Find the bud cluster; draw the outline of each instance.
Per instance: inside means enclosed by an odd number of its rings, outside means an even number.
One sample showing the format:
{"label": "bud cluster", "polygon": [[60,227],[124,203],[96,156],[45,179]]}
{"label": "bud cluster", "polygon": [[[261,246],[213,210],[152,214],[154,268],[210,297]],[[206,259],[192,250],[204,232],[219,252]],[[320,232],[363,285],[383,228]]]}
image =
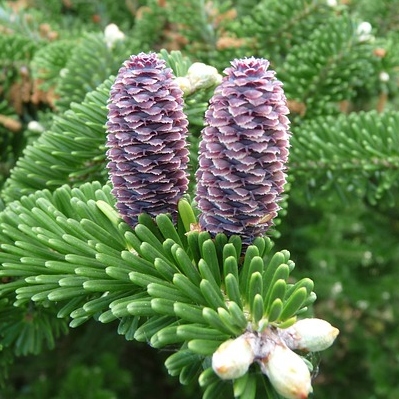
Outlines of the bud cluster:
{"label": "bud cluster", "polygon": [[113,48],[118,41],[122,41],[125,39],[125,35],[119,28],[116,24],[111,23],[105,27],[104,33],[105,41],[107,45],[108,48]]}
{"label": "bud cluster", "polygon": [[194,62],[189,68],[185,77],[177,77],[176,82],[180,87],[184,93],[184,94],[188,95],[198,90],[202,89],[206,89],[216,85],[220,84],[222,80],[222,76],[218,72],[216,68],[199,62]]}
{"label": "bud cluster", "polygon": [[247,331],[235,339],[231,339],[221,344],[212,356],[212,368],[220,378],[225,380],[236,379],[244,376],[253,362],[258,363],[262,372],[267,375],[271,383],[278,393],[287,399],[306,399],[312,391],[311,380],[311,375],[306,363],[301,356],[293,351],[297,349],[305,351],[320,351],[326,349],[332,345],[339,332],[339,330],[326,321],[319,319],[308,318],[298,321],[286,330],[273,327],[269,327],[260,333],[251,331]]}

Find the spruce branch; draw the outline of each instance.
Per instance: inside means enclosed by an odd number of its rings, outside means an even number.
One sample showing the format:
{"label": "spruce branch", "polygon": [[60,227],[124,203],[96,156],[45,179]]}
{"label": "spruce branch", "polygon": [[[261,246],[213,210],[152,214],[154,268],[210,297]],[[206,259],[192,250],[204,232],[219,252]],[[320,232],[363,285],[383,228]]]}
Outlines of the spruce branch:
{"label": "spruce branch", "polygon": [[[293,283],[287,281],[294,266],[287,251],[272,253],[271,239],[260,237],[242,253],[241,239],[237,236],[228,237],[219,233],[213,240],[208,233],[190,229],[199,222],[188,201],[180,200],[177,227],[166,214],[157,215],[155,221],[147,215],[141,215],[133,231],[115,215],[114,202],[109,186],[102,187],[97,183],[83,185],[79,188],[61,187],[53,192],[43,191],[9,204],[1,216],[2,228],[1,241],[11,243],[2,245],[1,259],[2,265],[1,276],[15,280],[1,286],[1,294],[12,301],[13,291],[6,288],[10,283],[16,294],[14,305],[23,310],[32,300],[39,308],[53,302],[60,318],[72,317],[71,327],[75,327],[95,316],[101,323],[120,319],[118,331],[131,339],[150,342],[156,348],[178,344],[183,353],[177,352],[167,364],[172,375],[180,375],[182,381],[188,382],[190,378],[201,373],[200,382],[209,396],[215,385],[206,383],[212,381],[229,391],[232,385],[218,380],[210,368],[202,372],[202,364],[229,337],[236,337],[248,330],[261,332],[266,326],[287,327],[314,301],[313,284],[308,278]],[[197,360],[194,367],[176,359],[181,357]],[[249,388],[259,376],[255,369],[247,383]],[[26,249],[31,250],[28,258]]]}
{"label": "spruce branch", "polygon": [[[164,166],[166,179],[157,180],[159,161],[150,150],[160,147],[178,158],[183,172],[188,153],[185,149],[185,129],[187,125],[182,109],[182,93],[161,60],[154,53],[134,55],[121,70],[111,92],[109,108],[109,150],[111,178],[117,176],[113,188],[100,182],[86,183],[74,188],[64,185],[52,191],[46,189],[9,203],[0,216],[1,233],[0,274],[8,282],[0,287],[0,296],[6,299],[5,307],[16,306],[23,313],[32,308],[37,316],[37,322],[45,332],[45,337],[29,332],[27,341],[15,342],[15,331],[5,330],[4,342],[9,346],[16,345],[15,353],[20,353],[21,348],[38,349],[45,338],[49,341],[60,332],[58,324],[52,325],[41,309],[56,312],[62,326],[71,318],[70,327],[76,327],[93,318],[105,324],[119,319],[118,332],[130,339],[149,342],[154,348],[177,347],[166,363],[171,375],[178,375],[183,384],[197,378],[204,391],[204,398],[215,398],[221,392],[247,399],[260,394],[275,397],[274,389],[286,398],[305,398],[311,390],[310,371],[303,357],[293,351],[331,346],[338,330],[332,328],[321,335],[315,335],[305,328],[297,329],[297,321],[314,301],[313,283],[309,278],[294,281],[290,275],[295,266],[287,250],[272,252],[273,244],[263,228],[254,235],[226,228],[215,231],[207,221],[201,223],[201,212],[183,196],[188,184],[170,179],[170,156]],[[246,138],[247,147],[239,144],[235,133],[248,134],[254,126],[261,145],[260,165],[269,171],[266,188],[275,185],[277,194],[266,201],[272,203],[282,191],[284,176],[282,169],[288,155],[285,97],[266,60],[250,58],[233,62],[232,78],[229,74],[215,91],[222,90],[230,106],[220,107],[226,99],[214,97],[212,104],[221,113],[212,115],[210,125],[216,127],[226,126],[226,143],[237,143],[231,150],[242,165],[235,164],[243,187],[233,186],[238,194],[254,188],[245,186],[247,174],[255,176],[246,157],[255,144]],[[144,190],[152,190],[166,181],[171,189],[178,189],[180,195],[165,207],[144,213],[149,204],[119,215],[114,207],[129,198],[118,189],[119,179],[133,176],[129,183],[139,182]],[[87,97],[87,104],[73,106],[99,117],[89,99],[99,102],[108,82]],[[269,226],[253,206],[245,215]],[[231,355],[233,347],[243,351],[243,360],[237,363]],[[149,205],[166,198],[164,191],[155,191]],[[201,165],[200,182],[203,174],[212,175],[209,162]],[[198,196],[210,200],[212,191],[202,191],[199,184]],[[32,338],[40,341],[33,347],[27,346]],[[224,151],[219,151],[218,161],[223,164]],[[286,358],[293,362],[293,370],[286,366]],[[76,126],[83,125],[77,112]],[[231,171],[222,169],[222,176],[228,176]],[[240,214],[239,206],[233,213],[233,218]],[[170,142],[171,134],[177,143]]]}
{"label": "spruce branch", "polygon": [[94,90],[112,74],[116,73],[121,62],[127,58],[132,49],[127,45],[126,41],[120,41],[111,47],[107,45],[107,39],[103,33],[97,34],[90,33],[85,35],[72,52],[66,63],[65,67],[60,77],[56,93],[59,98],[56,102],[57,109],[61,111],[65,111],[69,109],[71,103],[75,102],[80,103],[84,98],[86,94]]}
{"label": "spruce branch", "polygon": [[333,10],[323,2],[316,2],[308,0],[290,0],[282,2],[277,0],[270,1],[264,0],[258,2],[247,14],[243,16],[241,23],[237,28],[237,35],[255,38],[255,48],[259,51],[266,51],[267,56],[271,59],[277,61],[286,57],[290,52],[293,47],[308,40],[309,35],[327,19],[334,14]]}
{"label": "spruce branch", "polygon": [[2,34],[0,40],[0,47],[1,51],[0,60],[0,66],[5,75],[11,74],[11,68],[16,73],[18,69],[23,66],[27,67],[34,55],[38,47],[38,43],[33,40],[25,36],[16,34],[12,35]]}
{"label": "spruce branch", "polygon": [[89,178],[105,182],[106,178],[105,163],[105,130],[104,126],[107,114],[106,105],[112,80],[108,79],[95,90],[87,95],[84,101],[80,104],[73,104],[70,109],[56,118],[49,130],[44,132],[36,141],[25,148],[23,155],[18,161],[1,194],[6,203],[46,187],[52,190],[66,183],[77,185],[81,184]]}
{"label": "spruce branch", "polygon": [[293,100],[304,105],[305,109],[302,114],[309,118],[313,116],[329,114],[338,112],[338,105],[340,101],[352,99],[359,88],[359,82],[367,82],[375,76],[375,67],[374,60],[369,56],[372,52],[370,39],[364,40],[356,29],[355,22],[347,14],[340,16],[331,16],[310,34],[308,40],[298,44],[292,48],[281,67],[280,77],[284,82],[285,91],[288,99]]}
{"label": "spruce branch", "polygon": [[75,42],[72,40],[59,40],[43,46],[36,51],[30,64],[33,77],[38,80],[40,88],[47,91],[55,90],[60,81],[60,77],[63,72],[63,68],[65,68],[69,58],[70,57],[75,46]]}
{"label": "spruce branch", "polygon": [[316,187],[320,190],[329,192],[339,190],[343,198],[354,194],[374,204],[384,196],[392,203],[396,200],[390,195],[392,188],[397,187],[399,162],[397,129],[399,128],[399,117],[397,112],[391,111],[380,113],[369,111],[334,117],[320,117],[307,122],[294,129],[293,140],[293,148],[290,161],[293,175],[297,176],[299,184],[309,187],[310,191]]}

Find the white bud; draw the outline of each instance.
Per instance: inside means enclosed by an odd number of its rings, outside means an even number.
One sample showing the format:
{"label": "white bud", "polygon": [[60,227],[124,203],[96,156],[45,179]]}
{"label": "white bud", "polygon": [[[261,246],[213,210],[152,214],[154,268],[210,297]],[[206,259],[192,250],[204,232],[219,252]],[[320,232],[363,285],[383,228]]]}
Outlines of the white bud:
{"label": "white bud", "polygon": [[34,132],[40,133],[44,131],[46,129],[37,121],[30,121],[27,126],[28,129]]}
{"label": "white bud", "polygon": [[104,31],[105,40],[108,48],[112,48],[114,46],[115,42],[122,40],[126,37],[125,36],[123,32],[119,30],[119,27],[115,24],[111,24],[107,25]]}
{"label": "white bud", "polygon": [[230,379],[236,379],[242,376],[247,372],[249,367],[253,362],[255,357],[251,342],[252,339],[250,335],[244,334],[235,339],[231,339],[222,343],[212,356],[212,367],[215,372],[220,378],[225,380]]}
{"label": "white bud", "polygon": [[327,0],[326,2],[329,7],[337,7],[338,3],[337,4],[337,0]]}
{"label": "white bud", "polygon": [[191,84],[190,80],[186,77],[177,77],[176,76],[175,81],[178,85],[185,95],[192,93],[194,91]]}
{"label": "white bud", "polygon": [[357,33],[360,34],[367,34],[371,33],[372,27],[372,26],[369,22],[365,21],[359,24],[357,28]]}
{"label": "white bud", "polygon": [[343,289],[342,283],[341,282],[338,282],[334,283],[331,289],[331,294],[334,296],[336,296],[342,293]]}
{"label": "white bud", "polygon": [[326,321],[321,319],[313,318],[307,318],[298,321],[288,328],[280,331],[280,336],[290,349],[296,350],[296,349],[309,351],[312,352],[316,352],[324,350],[331,346],[339,333],[339,330]]}
{"label": "white bud", "polygon": [[371,34],[372,29],[372,25],[369,22],[365,21],[359,24],[356,31],[358,36],[358,40],[361,42],[365,42],[370,40],[374,37]]}
{"label": "white bud", "polygon": [[276,391],[286,399],[304,399],[308,398],[309,393],[312,392],[311,377],[309,370],[302,358],[282,343],[276,343],[276,345],[266,358],[262,359],[260,363],[262,372],[266,374]]}
{"label": "white bud", "polygon": [[194,62],[190,67],[187,73],[187,77],[190,81],[193,88],[193,90],[209,88],[222,82],[222,76],[218,72],[216,68],[199,62]]}
{"label": "white bud", "polygon": [[387,72],[383,71],[381,73],[380,71],[379,78],[381,82],[388,82],[390,78],[389,74]]}
{"label": "white bud", "polygon": [[59,74],[61,78],[63,78],[67,76],[69,72],[68,68],[63,68],[61,69]]}

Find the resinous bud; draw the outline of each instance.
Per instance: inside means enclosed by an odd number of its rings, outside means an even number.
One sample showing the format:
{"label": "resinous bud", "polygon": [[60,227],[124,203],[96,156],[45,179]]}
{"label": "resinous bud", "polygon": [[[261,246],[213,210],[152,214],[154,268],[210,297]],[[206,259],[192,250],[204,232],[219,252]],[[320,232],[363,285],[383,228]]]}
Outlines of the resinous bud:
{"label": "resinous bud", "polygon": [[306,399],[312,391],[311,380],[311,376],[308,367],[301,357],[295,353],[283,343],[276,343],[275,347],[270,352],[268,356],[260,361],[262,372],[267,375],[271,383],[277,392],[286,399]]}
{"label": "resinous bud", "polygon": [[251,338],[247,335],[242,335],[237,338],[228,340],[221,344],[217,350],[214,353],[212,357],[212,367],[214,371],[220,378],[225,380],[236,379],[244,375],[248,370],[248,369],[253,362],[255,357],[254,351],[251,342]]}
{"label": "resinous bud", "polygon": [[318,352],[326,349],[332,345],[339,333],[338,329],[334,327],[328,322],[324,320],[316,318],[307,318],[298,321],[289,328],[280,331],[280,336],[291,350],[303,350],[311,352]]}
{"label": "resinous bud", "polygon": [[198,62],[194,62],[189,68],[186,76],[189,80],[191,84],[193,92],[194,91],[199,89],[203,89],[211,87],[221,83],[223,77],[220,75],[215,67]]}
{"label": "resinous bud", "polygon": [[191,84],[190,80],[186,77],[178,77],[175,79],[175,83],[178,85],[185,95],[191,94],[193,90]]}
{"label": "resinous bud", "polygon": [[105,27],[104,34],[106,43],[108,48],[110,48],[114,47],[115,43],[119,41],[121,41],[125,39],[125,35],[119,28],[116,24],[111,23]]}

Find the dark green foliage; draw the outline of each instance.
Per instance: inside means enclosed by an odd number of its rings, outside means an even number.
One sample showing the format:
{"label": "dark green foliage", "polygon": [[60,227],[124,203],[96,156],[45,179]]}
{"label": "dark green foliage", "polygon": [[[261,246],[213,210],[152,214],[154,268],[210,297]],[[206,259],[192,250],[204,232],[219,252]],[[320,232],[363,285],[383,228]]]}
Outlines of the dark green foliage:
{"label": "dark green foliage", "polygon": [[[197,399],[201,396],[189,387],[176,388],[179,383],[177,379],[171,379],[168,375],[163,364],[166,354],[160,353],[141,343],[126,341],[124,337],[115,334],[115,326],[111,324],[107,326],[92,322],[83,328],[72,330],[68,335],[58,340],[56,349],[51,351],[45,349],[40,356],[30,356],[19,358],[13,366],[11,372],[15,385],[8,384],[2,388],[1,393],[3,397],[17,399],[38,399],[49,398],[66,399],[71,397],[84,399],[103,397],[107,398],[138,397],[143,397],[147,398],[156,397],[161,393],[169,398],[181,399],[187,396]],[[35,360],[37,366],[33,370],[27,366]],[[155,375],[157,383],[153,383]],[[5,355],[0,358],[5,361]],[[143,374],[143,368],[148,371]]]}
{"label": "dark green foliage", "polygon": [[[6,177],[8,177],[10,170],[14,164],[17,157],[19,149],[17,144],[16,144],[18,136],[16,132],[11,131],[5,126],[0,126],[0,187],[2,187]],[[3,100],[0,104],[0,114],[7,118],[9,118],[13,121],[19,122],[18,121],[17,117],[13,112],[12,108],[8,106],[7,102]]]}

